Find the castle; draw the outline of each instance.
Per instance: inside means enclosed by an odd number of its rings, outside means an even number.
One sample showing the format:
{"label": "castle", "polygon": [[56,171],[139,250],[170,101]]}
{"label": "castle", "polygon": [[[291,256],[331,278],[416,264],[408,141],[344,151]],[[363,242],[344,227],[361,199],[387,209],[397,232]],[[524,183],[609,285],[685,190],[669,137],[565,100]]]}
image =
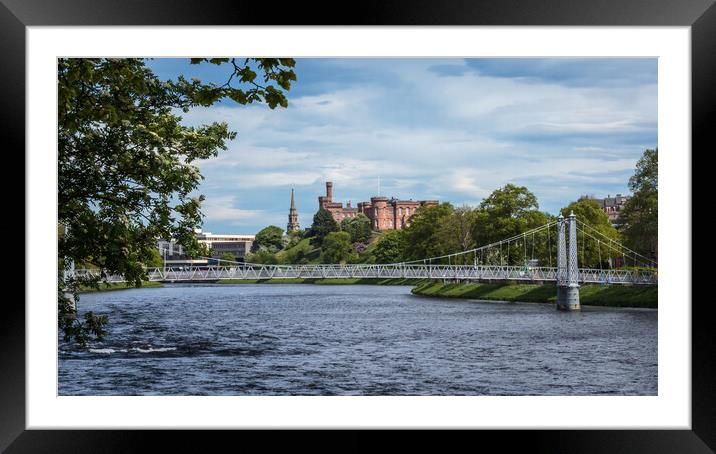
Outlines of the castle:
{"label": "castle", "polygon": [[326,182],[326,196],[318,196],[319,208],[325,209],[331,213],[335,221],[339,223],[346,218],[354,217],[359,213],[366,215],[371,221],[372,230],[397,230],[410,225],[410,219],[419,207],[437,205],[439,201],[433,200],[416,201],[410,200],[401,200],[379,196],[371,197],[370,202],[366,201],[358,203],[356,207],[352,207],[349,200],[344,208],[342,202],[333,202],[333,182]]}

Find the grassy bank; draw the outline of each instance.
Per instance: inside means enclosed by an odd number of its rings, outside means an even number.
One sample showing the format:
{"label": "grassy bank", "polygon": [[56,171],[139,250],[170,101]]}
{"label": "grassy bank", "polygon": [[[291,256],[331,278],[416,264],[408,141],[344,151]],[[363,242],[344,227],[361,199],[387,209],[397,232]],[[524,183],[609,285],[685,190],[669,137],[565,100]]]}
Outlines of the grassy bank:
{"label": "grassy bank", "polygon": [[[83,286],[80,289],[79,293],[87,293],[98,292],[129,289],[138,288],[132,284],[122,283],[101,283],[99,289],[93,287]],[[163,284],[160,282],[144,281],[141,286],[141,288],[162,287]]]}
{"label": "grassy bank", "polygon": [[222,284],[307,284],[330,285],[421,285],[430,281],[422,279],[398,278],[387,279],[375,278],[282,278],[276,279],[249,279],[221,280],[216,282]]}
{"label": "grassy bank", "polygon": [[[417,295],[452,298],[462,298],[490,300],[549,303],[556,303],[556,287],[552,285],[518,284],[444,284],[440,282],[428,282],[417,286],[411,291]],[[616,285],[609,286],[599,285],[585,285],[580,288],[580,301],[582,305],[597,306],[622,307],[658,308],[658,286],[638,286]]]}

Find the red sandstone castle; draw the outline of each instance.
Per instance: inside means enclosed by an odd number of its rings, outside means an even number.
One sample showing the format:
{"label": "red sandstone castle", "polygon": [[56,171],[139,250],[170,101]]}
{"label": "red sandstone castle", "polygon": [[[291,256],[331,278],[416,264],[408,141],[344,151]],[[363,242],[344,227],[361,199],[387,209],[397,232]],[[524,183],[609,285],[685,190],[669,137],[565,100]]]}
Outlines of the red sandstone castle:
{"label": "red sandstone castle", "polygon": [[380,196],[371,197],[370,202],[359,202],[356,207],[351,207],[350,200],[344,208],[342,202],[333,202],[333,182],[326,182],[326,196],[318,196],[319,207],[328,210],[339,224],[343,219],[356,216],[359,212],[370,218],[373,230],[384,230],[401,229],[410,225],[410,219],[419,207],[439,204],[436,200],[427,200],[421,201],[390,199]]}

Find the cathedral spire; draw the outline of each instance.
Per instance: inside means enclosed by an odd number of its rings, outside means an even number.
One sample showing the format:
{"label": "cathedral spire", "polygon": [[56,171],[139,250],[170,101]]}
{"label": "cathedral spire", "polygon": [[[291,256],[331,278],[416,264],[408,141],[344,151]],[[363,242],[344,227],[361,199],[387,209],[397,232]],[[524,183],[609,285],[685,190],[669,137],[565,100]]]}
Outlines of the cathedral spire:
{"label": "cathedral spire", "polygon": [[294,191],[292,188],[291,194],[290,211],[289,211],[287,228],[287,232],[296,231],[300,229],[296,207],[295,206]]}

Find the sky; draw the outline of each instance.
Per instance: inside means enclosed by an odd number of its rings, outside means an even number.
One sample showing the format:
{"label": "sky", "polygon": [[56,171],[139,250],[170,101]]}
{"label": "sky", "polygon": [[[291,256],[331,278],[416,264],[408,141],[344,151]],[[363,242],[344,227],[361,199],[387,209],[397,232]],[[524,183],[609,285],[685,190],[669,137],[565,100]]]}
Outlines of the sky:
{"label": "sky", "polygon": [[[317,197],[325,194],[325,181],[334,182],[334,200],[356,204],[377,195],[417,200],[433,199],[475,206],[494,190],[509,183],[525,186],[538,197],[539,208],[552,214],[584,194],[599,197],[629,193],[628,181],[643,150],[657,147],[657,59],[550,58],[456,59],[393,59],[319,58],[295,60],[297,80],[288,93],[289,107],[270,110],[265,104],[242,106],[226,100],[208,108],[196,108],[187,113],[178,112],[186,125],[195,126],[217,121],[227,122],[237,136],[217,158],[196,162],[205,178],[198,191],[207,197],[202,206],[205,232],[254,234],[269,224],[286,228],[292,187],[302,228],[309,226],[318,207]],[[147,63],[161,79],[175,79],[180,74],[222,84],[228,79],[229,67],[206,64],[190,65],[187,59],[155,59]]]}

